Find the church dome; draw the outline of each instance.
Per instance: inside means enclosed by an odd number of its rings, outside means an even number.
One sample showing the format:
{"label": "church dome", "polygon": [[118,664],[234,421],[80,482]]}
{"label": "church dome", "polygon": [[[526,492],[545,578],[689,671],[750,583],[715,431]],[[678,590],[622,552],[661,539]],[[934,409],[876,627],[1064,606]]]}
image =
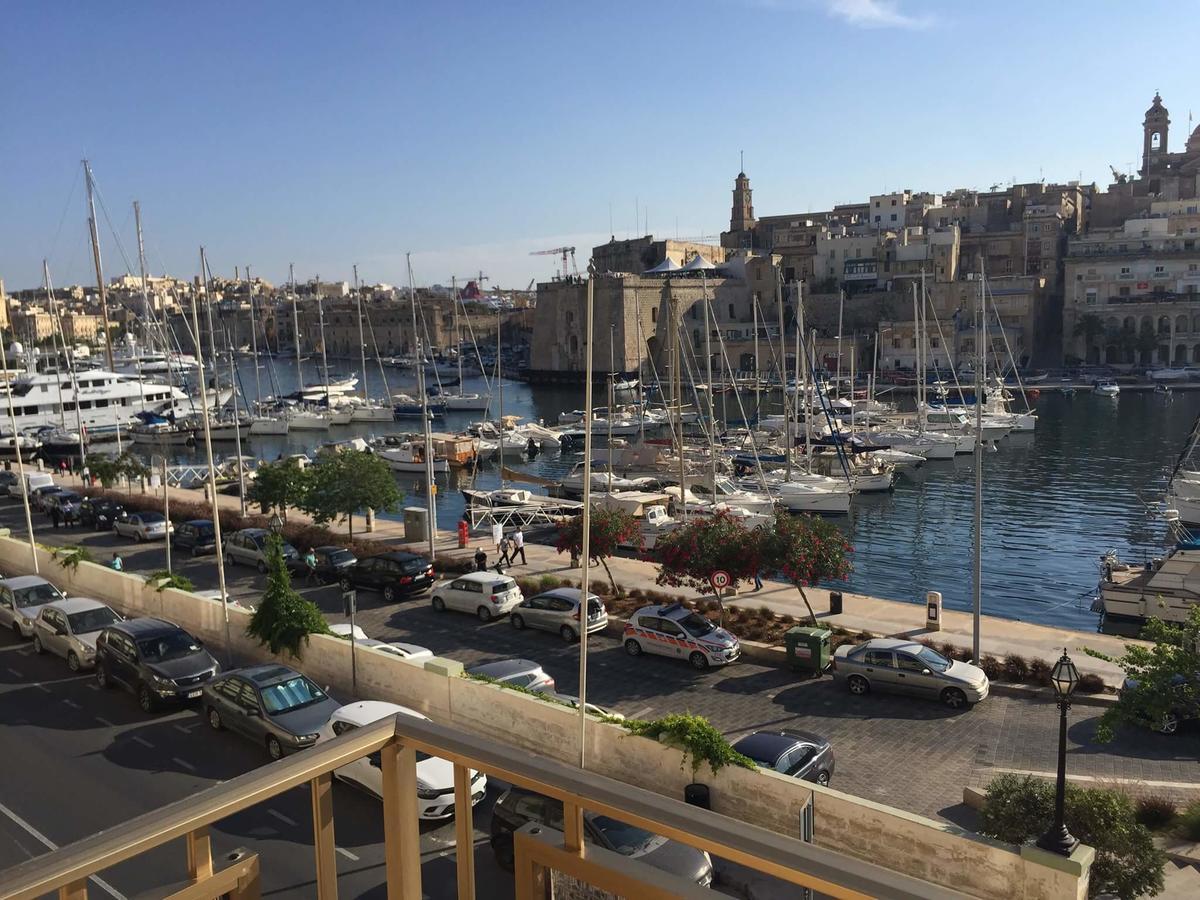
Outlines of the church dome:
{"label": "church dome", "polygon": [[1156,92],[1151,106],[1146,112],[1145,117],[1166,116],[1169,111],[1163,106],[1161,96]]}

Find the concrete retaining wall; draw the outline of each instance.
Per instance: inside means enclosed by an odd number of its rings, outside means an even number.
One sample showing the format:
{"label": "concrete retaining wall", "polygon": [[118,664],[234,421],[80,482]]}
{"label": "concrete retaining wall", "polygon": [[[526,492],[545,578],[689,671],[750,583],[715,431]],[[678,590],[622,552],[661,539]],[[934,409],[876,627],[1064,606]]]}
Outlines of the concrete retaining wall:
{"label": "concrete retaining wall", "polygon": [[[620,727],[589,720],[587,731],[587,766],[594,772],[679,799],[686,785],[697,779],[709,785],[714,812],[798,838],[801,810],[814,799],[816,844],[976,896],[1048,900],[1086,897],[1090,850],[1081,854],[1082,863],[1044,858],[1046,854],[1023,852],[956,828],[829,789],[764,772],[728,767],[714,774],[705,765],[694,777],[690,765],[682,766],[680,750],[629,734]],[[578,761],[580,718],[570,709],[494,685],[459,677],[462,665],[438,658],[419,665],[381,652],[356,648],[358,696],[394,702],[418,710],[436,720],[488,736],[518,749],[573,763]],[[82,562],[73,573],[59,565],[47,550],[38,550],[40,573],[72,596],[88,596],[108,602],[124,614],[162,616],[180,624],[215,649],[224,647],[225,626],[221,604],[178,590],[155,591],[139,577]],[[280,659],[346,696],[351,692],[350,643],[337,637],[315,635],[300,661]],[[267,661],[272,655],[244,633],[251,614],[231,606],[229,631],[236,657]],[[0,563],[6,572],[31,572],[29,545],[0,536]]]}

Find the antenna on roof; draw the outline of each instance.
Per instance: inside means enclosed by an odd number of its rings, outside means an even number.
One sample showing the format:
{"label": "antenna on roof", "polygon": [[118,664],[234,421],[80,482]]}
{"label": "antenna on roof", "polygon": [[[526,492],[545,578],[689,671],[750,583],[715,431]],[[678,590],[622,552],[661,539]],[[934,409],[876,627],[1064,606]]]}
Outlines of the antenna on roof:
{"label": "antenna on roof", "polygon": [[739,171],[744,173],[744,150],[739,150]]}

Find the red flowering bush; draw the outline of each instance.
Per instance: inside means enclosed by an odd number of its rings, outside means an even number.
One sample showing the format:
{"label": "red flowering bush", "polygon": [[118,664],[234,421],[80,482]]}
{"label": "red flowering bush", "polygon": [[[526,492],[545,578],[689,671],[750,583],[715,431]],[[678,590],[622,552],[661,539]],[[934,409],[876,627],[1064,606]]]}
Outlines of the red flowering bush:
{"label": "red flowering bush", "polygon": [[685,586],[704,594],[714,593],[709,580],[715,571],[724,571],[730,576],[730,587],[736,588],[740,582],[753,580],[754,575],[765,569],[763,551],[765,533],[760,529],[751,529],[724,510],[712,516],[696,516],[687,523],[659,538],[653,552],[661,568],[656,580],[658,584],[676,587]]}
{"label": "red flowering bush", "polygon": [[847,555],[852,551],[852,547],[837,527],[825,519],[813,516],[795,516],[781,510],[777,514],[773,530],[764,537],[762,549],[762,564],[764,571],[780,575],[798,589],[815,625],[816,618],[804,589],[823,581],[843,580],[848,577],[851,567]]}
{"label": "red flowering bush", "polygon": [[[603,565],[609,581],[615,588],[615,582],[606,560],[615,554],[621,546],[641,546],[641,529],[639,521],[630,513],[623,510],[598,507],[593,507],[590,516],[589,553],[590,560],[598,561]],[[555,546],[558,553],[569,552],[574,556],[582,556],[583,518],[582,513],[561,524]]]}

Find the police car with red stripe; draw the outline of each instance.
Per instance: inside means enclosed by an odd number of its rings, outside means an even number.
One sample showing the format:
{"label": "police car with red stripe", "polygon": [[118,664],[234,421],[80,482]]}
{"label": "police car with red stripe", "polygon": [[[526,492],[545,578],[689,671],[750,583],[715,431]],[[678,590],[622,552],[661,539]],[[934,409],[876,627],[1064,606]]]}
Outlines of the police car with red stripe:
{"label": "police car with red stripe", "polygon": [[662,606],[645,606],[631,616],[624,630],[624,646],[629,656],[640,656],[643,652],[688,660],[694,668],[702,670],[712,665],[726,665],[740,656],[740,645],[737,638],[702,615],[678,603]]}

